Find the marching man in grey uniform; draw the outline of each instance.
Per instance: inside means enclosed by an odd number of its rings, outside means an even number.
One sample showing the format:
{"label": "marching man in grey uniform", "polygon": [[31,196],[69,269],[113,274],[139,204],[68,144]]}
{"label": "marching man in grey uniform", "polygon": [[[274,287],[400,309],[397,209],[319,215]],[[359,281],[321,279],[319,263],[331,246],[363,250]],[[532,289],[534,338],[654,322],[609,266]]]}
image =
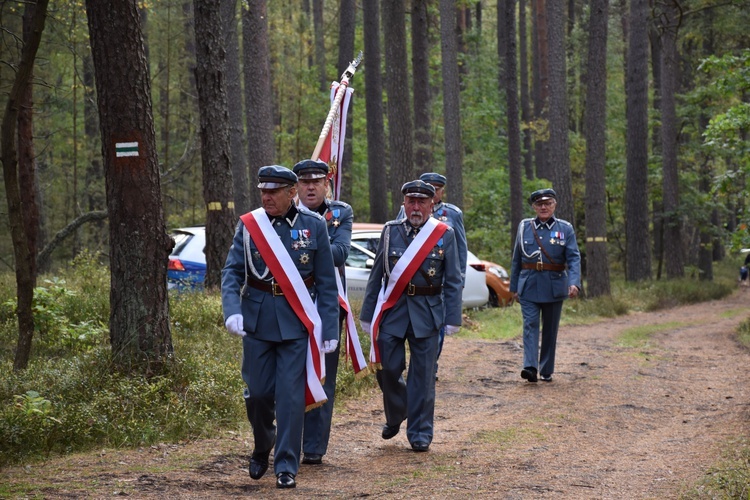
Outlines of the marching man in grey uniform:
{"label": "marching man in grey uniform", "polygon": [[[298,162],[292,169],[298,178],[297,188],[299,204],[323,217],[327,226],[333,257],[333,263],[339,274],[344,291],[345,285],[344,265],[350,249],[353,215],[352,207],[343,201],[326,199],[329,167],[325,162],[309,159]],[[339,337],[338,347],[325,355],[326,379],[323,385],[327,399],[326,404],[305,413],[303,437],[303,464],[322,464],[322,456],[326,453],[330,434],[341,341]],[[339,333],[347,312],[340,307]]]}
{"label": "marching man in grey uniform", "polygon": [[[542,189],[533,192],[528,199],[538,217],[522,220],[518,227],[512,261],[510,290],[521,305],[523,320],[523,334],[524,356],[521,377],[531,382],[537,382],[539,376],[542,381],[551,382],[555,364],[555,354],[558,329],[564,299],[577,296],[581,286],[580,255],[573,226],[569,222],[554,217],[556,206],[556,192],[552,189]],[[540,314],[542,319],[541,352],[539,348]]]}
{"label": "marching man in grey uniform", "polygon": [[321,215],[305,210],[298,210],[294,203],[297,177],[291,170],[280,166],[261,167],[258,175],[263,207],[241,216],[222,274],[222,303],[226,328],[232,334],[242,337],[243,347],[242,377],[247,386],[245,397],[247,413],[254,434],[254,450],[250,459],[249,472],[252,479],[259,480],[269,468],[269,457],[275,443],[274,464],[277,488],[294,488],[298,471],[305,409],[325,403],[325,393],[321,384],[323,374],[321,353],[332,352],[337,348],[339,312],[334,264],[326,225]]}
{"label": "marching man in grey uniform", "polygon": [[[365,292],[360,318],[363,329],[371,335],[372,343],[371,361],[383,368],[377,372],[377,379],[383,394],[384,410],[386,422],[382,430],[382,439],[391,439],[399,433],[402,421],[407,420],[407,438],[415,452],[427,452],[433,437],[435,391],[435,367],[437,356],[439,330],[444,324],[448,335],[457,332],[461,324],[461,300],[462,280],[455,231],[446,224],[431,217],[434,192],[433,186],[420,180],[405,183],[402,188],[406,218],[387,222],[381,234],[375,260]],[[409,342],[410,358],[406,382],[403,375],[406,365],[405,342]]]}
{"label": "marching man in grey uniform", "polygon": [[[454,229],[456,239],[462,278],[462,287],[465,286],[465,278],[467,262],[467,242],[463,218],[463,214],[460,208],[455,205],[443,201],[443,197],[447,181],[446,177],[441,174],[433,172],[420,174],[420,180],[432,185],[435,190],[435,194],[433,200],[432,216],[438,220],[445,223]],[[439,343],[437,356],[438,360],[442,351],[444,341],[445,331],[442,327],[439,333]],[[396,218],[401,219],[405,217],[403,204]],[[435,377],[437,381],[437,377],[438,364],[436,362]]]}

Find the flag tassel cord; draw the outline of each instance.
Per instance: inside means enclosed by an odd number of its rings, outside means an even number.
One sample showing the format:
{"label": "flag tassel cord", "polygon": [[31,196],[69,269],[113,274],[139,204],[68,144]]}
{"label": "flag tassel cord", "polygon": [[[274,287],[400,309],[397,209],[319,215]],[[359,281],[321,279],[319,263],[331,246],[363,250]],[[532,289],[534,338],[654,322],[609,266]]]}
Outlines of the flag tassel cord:
{"label": "flag tassel cord", "polygon": [[310,159],[318,160],[326,139],[329,133],[338,110],[346,92],[349,83],[362,59],[362,52],[360,51],[356,59],[352,61],[342,75],[340,85],[337,90],[334,100],[330,108],[322,130],[313,153]]}

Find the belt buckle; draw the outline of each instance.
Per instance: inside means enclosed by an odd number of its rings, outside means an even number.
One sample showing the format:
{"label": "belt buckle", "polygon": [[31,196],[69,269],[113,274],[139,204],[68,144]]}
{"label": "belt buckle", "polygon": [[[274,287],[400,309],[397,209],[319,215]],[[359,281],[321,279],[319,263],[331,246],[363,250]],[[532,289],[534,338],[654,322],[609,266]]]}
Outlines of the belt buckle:
{"label": "belt buckle", "polygon": [[284,295],[283,291],[278,283],[273,280],[272,280],[271,284],[272,288],[272,292],[273,296],[282,296]]}
{"label": "belt buckle", "polygon": [[537,262],[536,263],[536,270],[539,271],[543,271],[543,262],[539,261]]}
{"label": "belt buckle", "polygon": [[407,287],[407,296],[415,296],[416,292],[416,287],[413,283],[409,283]]}

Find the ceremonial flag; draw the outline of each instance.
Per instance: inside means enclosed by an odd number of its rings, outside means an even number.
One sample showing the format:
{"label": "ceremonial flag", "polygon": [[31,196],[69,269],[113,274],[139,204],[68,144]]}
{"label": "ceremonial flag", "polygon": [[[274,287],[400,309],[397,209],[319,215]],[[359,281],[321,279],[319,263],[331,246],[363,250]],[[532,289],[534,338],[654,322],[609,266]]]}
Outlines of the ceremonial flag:
{"label": "ceremonial flag", "polygon": [[[347,115],[350,101],[354,89],[345,85],[344,95],[337,109],[328,134],[323,143],[318,160],[328,163],[333,199],[339,200],[342,180],[342,169],[344,149],[346,133]],[[331,85],[330,99],[333,106],[335,100],[337,91],[341,85],[334,80]]]}

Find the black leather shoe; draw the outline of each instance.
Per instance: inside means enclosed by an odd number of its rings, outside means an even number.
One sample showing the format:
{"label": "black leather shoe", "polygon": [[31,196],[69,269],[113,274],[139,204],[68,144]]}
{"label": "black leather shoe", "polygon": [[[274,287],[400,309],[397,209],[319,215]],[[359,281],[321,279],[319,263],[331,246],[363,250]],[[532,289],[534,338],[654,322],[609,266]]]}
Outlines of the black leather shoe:
{"label": "black leather shoe", "polygon": [[429,449],[429,444],[425,442],[418,441],[411,444],[413,451],[418,452],[427,452]]}
{"label": "black leather shoe", "polygon": [[383,426],[382,431],[382,438],[387,440],[392,438],[398,434],[400,430],[400,425],[396,426],[391,426],[387,424]]}
{"label": "black leather shoe", "polygon": [[302,462],[304,464],[311,464],[315,465],[323,463],[322,462],[322,455],[319,454],[305,453]]}
{"label": "black leather shoe", "polygon": [[541,381],[546,382],[552,382],[552,375],[540,375],[540,377]]}
{"label": "black leather shoe", "polygon": [[282,472],[277,475],[277,479],[276,484],[277,488],[295,488],[296,486],[295,476],[288,472]]}
{"label": "black leather shoe", "polygon": [[261,479],[266,472],[269,466],[267,453],[264,460],[262,456],[255,456],[255,454],[250,458],[249,473],[251,478],[255,480]]}
{"label": "black leather shoe", "polygon": [[521,377],[524,379],[528,380],[530,382],[537,382],[537,369],[534,367],[525,367],[521,372]]}

